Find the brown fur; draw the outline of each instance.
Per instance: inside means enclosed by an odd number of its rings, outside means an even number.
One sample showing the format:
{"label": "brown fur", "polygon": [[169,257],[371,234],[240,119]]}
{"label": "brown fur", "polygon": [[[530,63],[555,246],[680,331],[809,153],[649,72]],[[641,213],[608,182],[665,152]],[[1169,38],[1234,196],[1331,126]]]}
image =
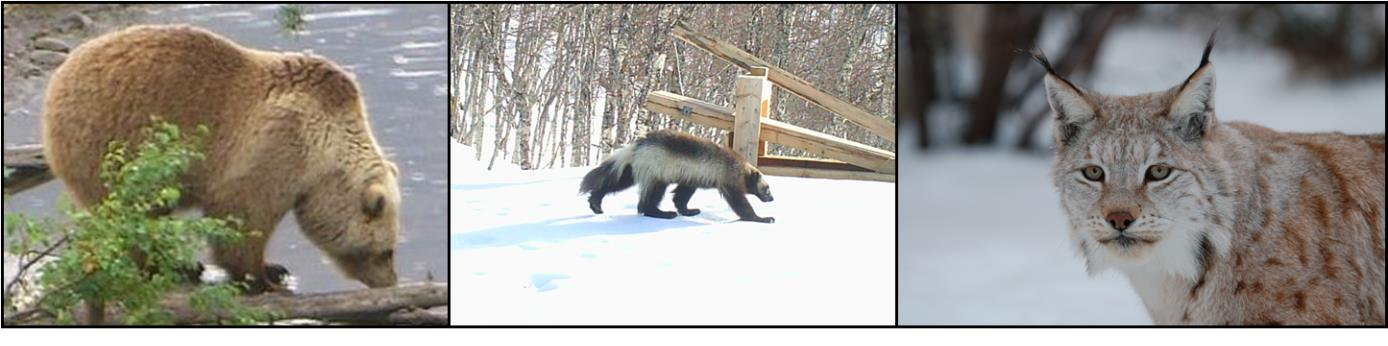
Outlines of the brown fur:
{"label": "brown fur", "polygon": [[292,209],[305,235],[329,255],[344,273],[371,286],[395,285],[393,251],[398,230],[397,211],[399,204],[396,167],[383,156],[372,133],[358,86],[350,75],[323,57],[249,50],[210,32],[189,26],[136,26],[97,38],[77,48],[55,73],[48,90],[43,121],[43,141],[53,171],[64,183],[79,206],[90,206],[104,198],[107,192],[99,179],[100,163],[110,141],[139,142],[140,130],[152,124],[155,118],[175,124],[187,131],[206,125],[211,131],[202,148],[205,159],[194,164],[184,178],[184,207],[202,209],[207,216],[238,219],[247,237],[241,244],[213,244],[213,259],[236,278],[249,280],[257,290],[267,288],[264,257],[265,245],[281,219]]}

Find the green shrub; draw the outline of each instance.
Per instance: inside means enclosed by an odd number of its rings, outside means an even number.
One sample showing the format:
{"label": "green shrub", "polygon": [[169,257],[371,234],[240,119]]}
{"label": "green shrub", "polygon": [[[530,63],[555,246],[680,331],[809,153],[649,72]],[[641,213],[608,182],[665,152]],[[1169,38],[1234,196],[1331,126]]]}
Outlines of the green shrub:
{"label": "green shrub", "polygon": [[284,35],[297,38],[297,35],[306,29],[305,10],[304,5],[294,4],[286,4],[279,6],[274,18]]}
{"label": "green shrub", "polygon": [[[74,308],[84,303],[102,304],[121,312],[122,320],[104,322],[141,325],[174,323],[173,316],[161,306],[162,300],[190,282],[190,276],[207,241],[239,241],[242,235],[234,229],[235,223],[211,218],[184,219],[171,216],[181,197],[180,178],[196,160],[202,159],[197,145],[207,133],[206,127],[186,138],[175,125],[160,123],[145,131],[145,138],[132,159],[126,143],[112,143],[102,165],[101,177],[109,192],[105,200],[84,210],[69,208],[65,211],[72,221],[69,225],[58,227],[47,221],[34,221],[22,216],[6,219],[7,239],[14,239],[10,251],[16,254],[30,254],[53,248],[58,249],[37,280],[42,292],[35,308],[52,315],[59,324],[75,324]],[[222,283],[200,286],[188,295],[190,305],[208,316],[221,316],[218,323],[243,324],[266,320],[267,314],[240,307],[235,299],[241,284]]]}

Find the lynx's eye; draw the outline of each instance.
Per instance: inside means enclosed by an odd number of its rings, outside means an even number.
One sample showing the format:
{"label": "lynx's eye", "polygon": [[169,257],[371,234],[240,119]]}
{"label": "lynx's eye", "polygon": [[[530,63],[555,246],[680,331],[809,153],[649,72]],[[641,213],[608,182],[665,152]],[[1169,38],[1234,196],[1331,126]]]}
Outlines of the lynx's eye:
{"label": "lynx's eye", "polygon": [[1098,182],[1103,180],[1104,176],[1104,172],[1102,168],[1097,166],[1088,166],[1083,169],[1082,172],[1085,178],[1089,180]]}
{"label": "lynx's eye", "polygon": [[1150,182],[1163,180],[1168,177],[1171,171],[1171,167],[1160,165],[1155,165],[1150,167],[1147,172],[1146,180]]}

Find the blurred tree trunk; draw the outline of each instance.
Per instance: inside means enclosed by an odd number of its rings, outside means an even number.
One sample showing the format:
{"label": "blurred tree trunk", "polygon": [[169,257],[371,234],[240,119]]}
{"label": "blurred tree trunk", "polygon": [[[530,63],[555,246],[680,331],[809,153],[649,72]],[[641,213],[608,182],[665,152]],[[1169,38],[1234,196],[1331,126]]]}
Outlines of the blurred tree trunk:
{"label": "blurred tree trunk", "polygon": [[905,11],[909,40],[904,48],[910,51],[912,59],[909,63],[911,67],[911,75],[901,79],[903,87],[899,91],[903,97],[898,98],[903,113],[917,121],[918,145],[922,148],[927,147],[930,139],[927,112],[936,95],[936,83],[934,71],[934,51],[931,41],[943,38],[948,33],[931,30],[939,24],[932,24],[932,20],[942,20],[946,17],[937,14],[944,9],[939,5],[907,5],[899,7]]}
{"label": "blurred tree trunk", "polygon": [[998,117],[1004,98],[1006,80],[1014,61],[1018,56],[1016,49],[1027,49],[1033,47],[1041,22],[1041,17],[1044,7],[1039,5],[989,5],[982,56],[982,76],[977,93],[970,103],[970,121],[964,137],[964,144],[989,144],[995,141]]}
{"label": "blurred tree trunk", "polygon": [[[1073,33],[1060,59],[1052,61],[1056,72],[1074,82],[1078,74],[1088,75],[1096,64],[1097,55],[1112,27],[1121,19],[1135,14],[1138,8],[1134,5],[1098,5],[1083,10],[1079,16],[1080,27]],[[1018,149],[1027,150],[1032,149],[1036,130],[1043,124],[1050,109],[1049,105],[1043,103],[1039,110],[1031,112],[1024,122],[1017,145]],[[1039,66],[1031,70],[1038,71],[1037,77],[1031,79],[1021,93],[1015,96],[1013,101],[1008,103],[1013,107],[1034,89],[1040,86],[1045,73]]]}

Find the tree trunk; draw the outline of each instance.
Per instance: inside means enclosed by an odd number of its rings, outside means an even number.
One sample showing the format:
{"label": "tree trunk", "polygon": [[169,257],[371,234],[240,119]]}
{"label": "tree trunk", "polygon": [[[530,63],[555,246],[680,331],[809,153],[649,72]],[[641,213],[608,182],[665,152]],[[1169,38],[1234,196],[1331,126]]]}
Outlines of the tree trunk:
{"label": "tree trunk", "polygon": [[987,30],[981,59],[983,72],[978,91],[970,103],[970,121],[964,137],[964,144],[989,144],[994,142],[1007,78],[1014,61],[1020,56],[1016,54],[1016,49],[1027,49],[1033,47],[1040,23],[1043,7],[1039,5],[1014,5],[1009,4],[988,6]]}
{"label": "tree trunk", "polygon": [[[1080,15],[1080,26],[1071,37],[1066,49],[1058,60],[1053,61],[1056,72],[1072,81],[1079,81],[1077,74],[1083,74],[1087,76],[1096,64],[1097,56],[1111,28],[1119,20],[1136,12],[1136,5],[1099,5],[1085,10]],[[1023,123],[1019,139],[1016,145],[1018,149],[1025,150],[1032,149],[1036,130],[1043,124],[1050,111],[1049,106],[1043,103],[1039,109],[1030,113]],[[1037,76],[1031,80],[1021,93],[1015,96],[1015,100],[1008,103],[1015,107],[1033,89],[1040,86],[1045,73],[1040,67],[1033,69],[1038,71]]]}
{"label": "tree trunk", "polygon": [[902,80],[905,87],[898,90],[904,97],[899,97],[900,106],[907,117],[915,119],[917,126],[918,147],[926,148],[930,140],[928,111],[936,96],[934,66],[934,51],[931,40],[938,39],[946,33],[932,31],[933,20],[943,20],[947,17],[939,14],[939,7],[935,5],[900,5],[906,11],[907,25],[909,38],[907,46],[901,48],[908,49],[911,53],[912,62],[909,62],[911,74]]}

